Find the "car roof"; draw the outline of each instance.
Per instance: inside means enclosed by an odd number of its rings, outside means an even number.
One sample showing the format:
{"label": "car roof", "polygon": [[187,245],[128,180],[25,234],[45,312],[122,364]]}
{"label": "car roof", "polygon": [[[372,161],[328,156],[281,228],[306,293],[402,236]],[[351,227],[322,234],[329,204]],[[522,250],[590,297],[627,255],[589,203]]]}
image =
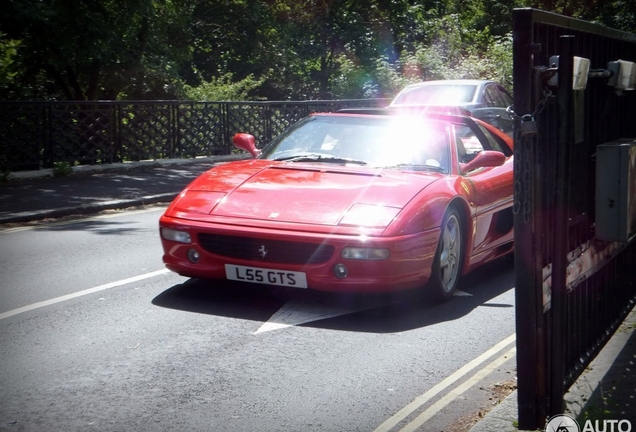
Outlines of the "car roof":
{"label": "car roof", "polygon": [[408,85],[402,89],[411,89],[425,86],[444,85],[475,85],[479,86],[484,85],[490,83],[497,84],[496,82],[491,80],[469,79],[455,79],[451,80],[437,80],[425,81]]}
{"label": "car roof", "polygon": [[[469,101],[463,101],[452,103],[451,105],[468,109],[479,107],[482,103],[478,101],[484,88],[488,85],[493,85],[500,86],[500,84],[492,80],[476,79],[455,79],[453,80],[437,80],[425,81],[408,85],[398,92],[392,100],[389,105],[393,107],[403,106],[424,105],[431,105],[430,102],[408,101],[409,95],[416,94],[420,89],[442,87],[471,87],[475,88],[472,97]],[[432,102],[433,105],[437,105],[437,102]]]}
{"label": "car roof", "polygon": [[[319,115],[341,115],[345,114],[354,115],[394,116],[397,116],[406,114],[429,119],[445,121],[464,124],[476,124],[475,119],[471,117],[463,115],[442,112],[422,111],[412,109],[396,107],[377,108],[371,107],[369,108],[348,108],[339,110],[334,113],[319,113]],[[414,109],[418,107],[410,107]]]}

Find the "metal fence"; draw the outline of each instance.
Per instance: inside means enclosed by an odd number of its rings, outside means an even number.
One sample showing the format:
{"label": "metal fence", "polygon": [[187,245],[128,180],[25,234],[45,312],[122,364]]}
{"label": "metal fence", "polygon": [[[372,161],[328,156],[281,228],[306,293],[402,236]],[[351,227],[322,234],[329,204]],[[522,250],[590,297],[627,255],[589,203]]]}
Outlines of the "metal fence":
{"label": "metal fence", "polygon": [[104,101],[82,102],[0,102],[0,169],[12,171],[48,168],[59,162],[95,164],[166,158],[183,158],[227,154],[232,151],[231,138],[236,132],[247,132],[255,135],[258,145],[263,145],[290,125],[312,112],[337,110],[341,108],[383,106],[390,102],[386,99],[363,99],[358,100],[266,102]]}
{"label": "metal fence", "polygon": [[[636,91],[618,91],[608,84],[610,75],[608,63],[621,59],[636,62],[636,35],[620,32],[598,25],[534,9],[516,9],[513,14],[514,36],[514,110],[517,115],[515,142],[515,234],[516,298],[519,428],[525,430],[542,429],[548,417],[564,412],[563,395],[608,340],[634,305],[636,294],[636,242],[609,242],[599,240],[595,234],[596,157],[598,145],[623,138],[636,138]],[[585,90],[573,90],[574,57],[590,59],[590,73]]]}

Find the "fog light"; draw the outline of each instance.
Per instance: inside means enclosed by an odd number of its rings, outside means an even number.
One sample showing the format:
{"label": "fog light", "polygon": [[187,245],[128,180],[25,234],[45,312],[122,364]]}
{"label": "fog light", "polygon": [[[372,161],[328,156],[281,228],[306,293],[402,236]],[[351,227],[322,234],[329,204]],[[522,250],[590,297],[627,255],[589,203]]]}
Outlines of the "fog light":
{"label": "fog light", "polygon": [[341,264],[340,263],[335,265],[333,270],[336,277],[342,279],[346,278],[348,274],[348,270],[346,266],[343,264]]}
{"label": "fog light", "polygon": [[199,261],[200,257],[200,255],[198,251],[194,249],[189,249],[187,252],[187,257],[191,263],[195,264]]}

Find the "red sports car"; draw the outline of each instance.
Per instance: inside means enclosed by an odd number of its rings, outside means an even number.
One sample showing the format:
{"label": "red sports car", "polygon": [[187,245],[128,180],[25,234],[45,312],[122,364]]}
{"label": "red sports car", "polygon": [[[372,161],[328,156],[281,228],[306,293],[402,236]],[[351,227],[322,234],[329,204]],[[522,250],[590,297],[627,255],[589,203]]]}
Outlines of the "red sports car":
{"label": "red sports car", "polygon": [[402,112],[389,109],[361,109],[311,115],[295,124],[260,150],[255,147],[253,135],[236,134],[233,145],[252,154],[253,159],[228,163],[211,169],[194,180],[170,205],[159,221],[165,265],[171,270],[187,277],[233,280],[303,289],[348,292],[385,292],[423,287],[437,300],[446,300],[452,296],[461,275],[484,263],[511,252],[513,245],[512,196],[513,192],[512,139],[496,128],[471,117],[445,114]]}

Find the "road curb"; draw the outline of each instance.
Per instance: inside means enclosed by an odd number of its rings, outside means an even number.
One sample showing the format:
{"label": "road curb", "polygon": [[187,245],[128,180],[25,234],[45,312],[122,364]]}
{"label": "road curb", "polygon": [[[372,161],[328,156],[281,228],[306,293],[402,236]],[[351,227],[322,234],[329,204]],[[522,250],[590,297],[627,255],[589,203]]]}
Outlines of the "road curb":
{"label": "road curb", "polygon": [[[183,165],[210,164],[250,159],[250,155],[242,153],[238,154],[200,157],[187,159],[161,159],[131,162],[91,165],[83,165],[73,166],[71,171],[69,177],[80,175],[93,174],[101,172],[114,172],[118,171],[123,172],[140,168],[165,168]],[[35,170],[10,172],[8,181],[17,181],[29,179],[48,178],[54,177],[54,169],[50,168]]]}
{"label": "road curb", "polygon": [[[87,215],[106,210],[120,209],[131,207],[170,202],[184,189],[173,185],[169,188],[176,187],[174,191],[153,194],[149,191],[138,191],[138,193],[147,193],[147,195],[131,198],[113,199],[113,196],[103,197],[103,201],[99,201],[100,197],[94,197],[92,203],[75,206],[70,206],[66,202],[62,207],[52,208],[44,208],[36,210],[22,211],[15,207],[9,209],[16,211],[3,211],[0,217],[0,225],[12,223],[26,223],[51,218],[56,218],[73,215]],[[98,165],[89,165],[75,166],[68,176],[68,180],[81,181],[88,176],[106,174],[104,175],[119,174],[142,173],[149,170],[174,171],[188,170],[192,171],[191,167],[201,167],[201,172],[220,163],[251,159],[248,153],[201,157],[185,159],[163,159]],[[54,177],[54,169],[40,169],[42,170],[11,172],[7,183],[8,187],[19,187],[31,181],[41,184]],[[54,179],[63,182],[67,180],[62,179]],[[53,203],[52,207],[60,203]],[[7,199],[12,199],[9,194]]]}
{"label": "road curb", "polygon": [[96,213],[107,210],[121,209],[131,207],[163,203],[169,203],[178,195],[180,191],[158,194],[129,199],[112,200],[84,205],[54,209],[41,210],[16,213],[5,216],[0,216],[0,224],[19,223],[29,222],[51,218],[57,218],[74,215],[84,215]]}

